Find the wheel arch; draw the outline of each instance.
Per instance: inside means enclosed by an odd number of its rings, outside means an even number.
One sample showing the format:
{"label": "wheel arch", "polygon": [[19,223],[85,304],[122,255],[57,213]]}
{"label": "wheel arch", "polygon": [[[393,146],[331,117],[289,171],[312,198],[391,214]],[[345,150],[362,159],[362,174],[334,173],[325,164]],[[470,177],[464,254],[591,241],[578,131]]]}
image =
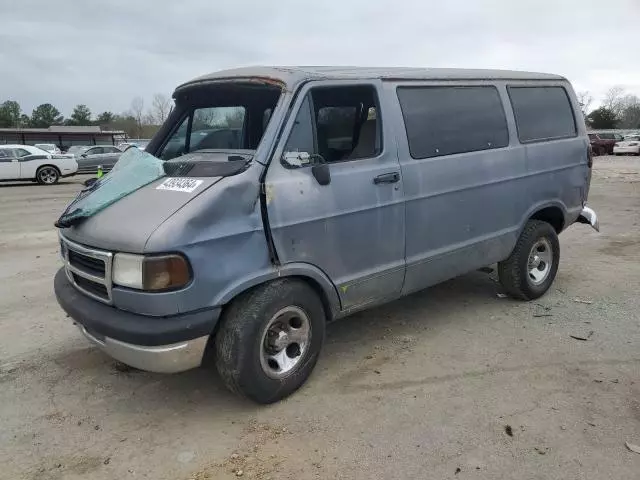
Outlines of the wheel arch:
{"label": "wheel arch", "polygon": [[529,220],[538,220],[546,222],[553,226],[558,234],[562,232],[567,225],[567,210],[565,205],[559,202],[551,202],[547,203],[541,204],[535,206],[528,212],[523,221],[520,228],[521,233]]}
{"label": "wheel arch", "polygon": [[273,267],[266,271],[258,272],[249,278],[245,278],[234,284],[216,297],[215,304],[224,306],[230,303],[239,296],[251,289],[258,287],[274,280],[286,278],[299,279],[307,283],[317,293],[323,304],[327,321],[335,319],[340,311],[341,305],[336,287],[326,274],[317,267],[311,264],[298,262]]}

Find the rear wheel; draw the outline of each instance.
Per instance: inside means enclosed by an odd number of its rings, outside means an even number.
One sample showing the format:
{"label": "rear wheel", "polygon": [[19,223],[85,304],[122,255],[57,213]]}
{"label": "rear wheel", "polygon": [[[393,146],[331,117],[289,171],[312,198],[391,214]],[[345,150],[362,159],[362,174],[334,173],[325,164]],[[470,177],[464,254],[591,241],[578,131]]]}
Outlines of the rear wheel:
{"label": "rear wheel", "polygon": [[524,300],[532,300],[540,297],[548,290],[555,278],[559,264],[560,254],[560,248],[557,234],[555,230],[549,223],[531,219],[526,225],[511,255],[504,261],[499,263],[498,270],[500,281],[506,292],[514,298]]}
{"label": "rear wheel", "polygon": [[277,401],[291,394],[303,384],[312,372],[323,344],[326,320],[322,302],[314,290],[302,280],[285,279],[275,281],[252,290],[234,300],[226,311],[215,339],[216,366],[221,377],[229,389],[256,402],[265,404]]}
{"label": "rear wheel", "polygon": [[36,175],[36,180],[40,185],[45,184],[50,185],[55,184],[59,181],[60,175],[59,171],[55,167],[51,166],[42,166],[37,170]]}

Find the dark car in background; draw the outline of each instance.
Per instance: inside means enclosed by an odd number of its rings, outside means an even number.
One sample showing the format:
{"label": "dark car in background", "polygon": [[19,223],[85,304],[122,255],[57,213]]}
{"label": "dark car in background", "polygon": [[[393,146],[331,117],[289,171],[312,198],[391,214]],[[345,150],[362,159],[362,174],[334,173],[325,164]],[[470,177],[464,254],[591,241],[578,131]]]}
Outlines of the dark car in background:
{"label": "dark car in background", "polygon": [[99,165],[105,172],[112,169],[122,153],[122,150],[114,146],[106,145],[102,146],[89,146],[83,151],[78,151],[78,153],[74,153],[78,166],[78,173],[93,173],[97,172]]}
{"label": "dark car in background", "polygon": [[612,155],[614,146],[617,142],[623,140],[622,134],[614,133],[590,133],[588,134],[592,150],[595,155]]}

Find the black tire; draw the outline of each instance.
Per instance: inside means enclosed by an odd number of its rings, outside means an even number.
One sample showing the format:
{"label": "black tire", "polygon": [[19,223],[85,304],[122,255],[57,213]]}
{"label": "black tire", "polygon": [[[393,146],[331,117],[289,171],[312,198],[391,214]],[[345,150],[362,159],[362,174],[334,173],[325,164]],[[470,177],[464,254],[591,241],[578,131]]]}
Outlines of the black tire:
{"label": "black tire", "polygon": [[[297,390],[309,377],[317,361],[324,339],[326,319],[322,303],[316,292],[305,281],[294,279],[282,279],[258,287],[240,296],[229,305],[223,316],[219,330],[215,338],[216,367],[222,379],[228,388],[237,394],[262,404],[272,403],[288,396]],[[298,308],[306,314],[310,328],[310,338],[295,367],[284,377],[278,378],[268,375],[261,361],[265,342],[267,326],[278,312],[290,307]]]}
{"label": "black tire", "polygon": [[[560,256],[560,247],[557,233],[549,223],[537,220],[529,220],[526,225],[518,240],[514,249],[509,257],[498,265],[498,272],[500,281],[507,294],[516,299],[523,300],[532,300],[543,296],[554,281],[559,264]],[[551,263],[548,273],[540,283],[536,283],[529,273],[529,257],[534,246],[540,242],[545,243],[550,246]]]}
{"label": "black tire", "polygon": [[55,167],[50,165],[43,165],[37,169],[36,174],[35,180],[41,185],[52,185],[58,183],[60,178],[60,174],[59,170]]}

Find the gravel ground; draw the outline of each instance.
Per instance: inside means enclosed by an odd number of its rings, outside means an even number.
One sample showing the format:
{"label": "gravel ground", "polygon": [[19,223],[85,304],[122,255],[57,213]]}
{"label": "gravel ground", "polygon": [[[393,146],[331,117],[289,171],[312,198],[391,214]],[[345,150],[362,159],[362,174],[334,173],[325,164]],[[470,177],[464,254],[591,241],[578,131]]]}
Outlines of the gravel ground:
{"label": "gravel ground", "polygon": [[579,224],[561,235],[562,259],[557,279],[549,293],[537,302],[523,303],[502,298],[493,274],[476,272],[384,306],[330,325],[324,352],[310,381],[297,394],[276,405],[261,407],[238,399],[226,391],[213,371],[204,369],[168,376],[124,369],[85,341],[61,311],[52,294],[52,280],[59,263],[53,220],[82,185],[79,177],[54,186],[0,185],[0,466],[1,479],[173,479],[256,478],[260,479],[375,478],[571,479],[640,478],[640,455],[625,448],[625,442],[640,444],[640,168],[640,158],[597,157],[589,203],[601,216],[601,234]]}

